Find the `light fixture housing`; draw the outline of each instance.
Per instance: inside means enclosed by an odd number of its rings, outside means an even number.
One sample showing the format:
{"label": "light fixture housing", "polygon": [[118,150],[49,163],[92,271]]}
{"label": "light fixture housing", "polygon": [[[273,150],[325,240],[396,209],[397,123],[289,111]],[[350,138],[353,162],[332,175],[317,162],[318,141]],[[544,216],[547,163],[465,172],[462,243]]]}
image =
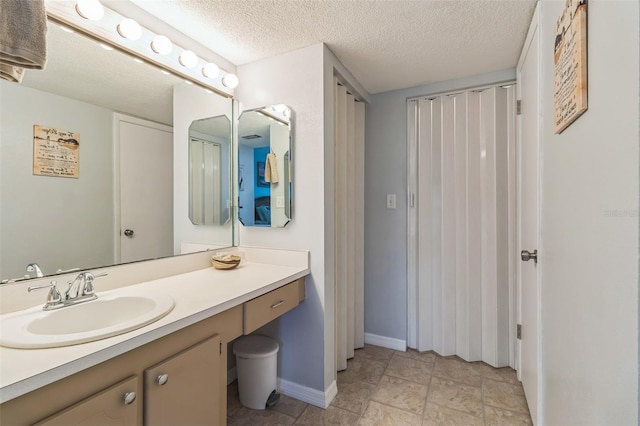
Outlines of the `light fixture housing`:
{"label": "light fixture housing", "polygon": [[222,79],[222,84],[226,87],[230,89],[233,89],[237,87],[239,83],[238,77],[234,74],[226,74]]}
{"label": "light fixture housing", "polygon": [[211,79],[215,78],[219,75],[220,71],[219,67],[215,64],[211,63],[208,63],[203,66],[202,70],[202,74],[206,77]]}
{"label": "light fixture housing", "polygon": [[238,86],[238,78],[219,68],[206,53],[200,58],[194,53],[181,54],[186,51],[185,47],[173,44],[169,38],[161,35],[132,20],[109,7],[114,0],[46,0],[45,5],[47,15],[54,23],[65,26],[104,44],[104,48],[114,48],[160,68],[166,74],[172,74],[226,97],[234,97],[233,89]]}
{"label": "light fixture housing", "polygon": [[98,21],[103,18],[104,14],[104,8],[99,0],[78,0],[75,7],[77,13],[82,17],[89,20]]}
{"label": "light fixture housing", "polygon": [[158,35],[154,37],[151,43],[151,48],[155,53],[163,55],[168,55],[173,49],[173,45],[171,41],[166,36]]}
{"label": "light fixture housing", "polygon": [[196,54],[192,51],[188,50],[184,50],[180,55],[178,59],[179,59],[179,63],[183,66],[187,68],[191,68],[195,67],[198,63],[198,58]]}
{"label": "light fixture housing", "polygon": [[140,25],[134,20],[129,18],[125,18],[117,25],[117,32],[123,37],[130,40],[135,41],[140,39],[142,35],[142,29]]}

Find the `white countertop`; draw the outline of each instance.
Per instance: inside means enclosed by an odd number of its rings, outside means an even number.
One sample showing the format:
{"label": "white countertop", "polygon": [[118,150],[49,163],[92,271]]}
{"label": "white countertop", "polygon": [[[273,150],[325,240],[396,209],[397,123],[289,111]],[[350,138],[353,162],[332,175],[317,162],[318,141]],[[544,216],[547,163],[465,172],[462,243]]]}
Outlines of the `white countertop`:
{"label": "white countertop", "polygon": [[250,300],[309,274],[308,266],[287,266],[243,261],[236,269],[225,271],[207,268],[133,285],[126,287],[127,294],[138,293],[145,294],[161,292],[171,296],[175,301],[175,306],[171,312],[156,322],[130,332],[98,341],[71,346],[46,349],[17,349],[0,347],[0,403],[10,400],[124,353]]}

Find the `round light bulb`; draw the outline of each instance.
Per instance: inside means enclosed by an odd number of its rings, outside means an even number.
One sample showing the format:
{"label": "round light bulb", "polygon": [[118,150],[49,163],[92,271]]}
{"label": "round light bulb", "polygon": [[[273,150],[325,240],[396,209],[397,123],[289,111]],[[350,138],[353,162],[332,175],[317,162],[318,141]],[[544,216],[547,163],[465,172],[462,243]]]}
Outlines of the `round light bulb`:
{"label": "round light bulb", "polygon": [[238,86],[239,82],[238,78],[236,75],[232,74],[226,74],[222,79],[222,84],[226,87],[232,89]]}
{"label": "round light bulb", "polygon": [[78,0],[75,7],[78,14],[83,18],[96,21],[101,19],[104,15],[104,9],[102,5],[99,0]]}
{"label": "round light bulb", "polygon": [[192,68],[196,66],[198,62],[198,58],[196,54],[194,52],[187,50],[186,50],[181,53],[179,57],[179,61],[181,65],[187,68]]}
{"label": "round light bulb", "polygon": [[291,110],[288,108],[286,108],[283,113],[283,114],[286,118],[290,118],[291,116]]}
{"label": "round light bulb", "polygon": [[166,36],[161,35],[157,35],[151,43],[151,47],[153,51],[159,54],[165,55],[170,54],[173,48],[172,43]]}
{"label": "round light bulb", "polygon": [[202,73],[205,77],[210,78],[215,78],[219,75],[220,71],[218,66],[212,63],[206,63],[202,69]]}
{"label": "round light bulb", "polygon": [[140,25],[134,20],[129,18],[125,18],[118,24],[117,29],[118,33],[123,37],[130,40],[134,41],[140,39],[142,33],[142,29]]}

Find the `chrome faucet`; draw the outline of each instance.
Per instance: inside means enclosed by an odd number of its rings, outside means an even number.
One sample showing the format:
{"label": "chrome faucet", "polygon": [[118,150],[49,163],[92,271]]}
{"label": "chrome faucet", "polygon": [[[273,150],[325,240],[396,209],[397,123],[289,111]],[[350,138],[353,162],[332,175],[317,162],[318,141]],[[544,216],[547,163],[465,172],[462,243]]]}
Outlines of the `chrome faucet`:
{"label": "chrome faucet", "polygon": [[39,278],[44,277],[44,275],[38,264],[34,262],[35,263],[29,263],[26,268],[26,271],[29,272],[34,272],[36,273],[36,277]]}
{"label": "chrome faucet", "polygon": [[68,282],[68,288],[65,293],[65,299],[70,300],[82,298],[89,298],[94,299],[98,297],[94,293],[93,281],[97,277],[108,275],[106,273],[95,275],[90,272],[81,272],[74,280]]}
{"label": "chrome faucet", "polygon": [[106,273],[98,274],[94,274],[90,272],[82,272],[73,280],[68,282],[68,288],[62,296],[57,288],[57,282],[52,280],[50,284],[33,286],[28,287],[29,292],[39,289],[46,288],[50,288],[46,303],[42,310],[51,310],[92,300],[97,299],[94,289],[93,282],[96,277],[106,276]]}
{"label": "chrome faucet", "polygon": [[45,305],[44,304],[43,310],[50,310],[58,308],[63,306],[62,297],[60,293],[57,288],[57,282],[54,280],[48,284],[28,287],[28,292],[39,289],[46,288],[50,288]]}

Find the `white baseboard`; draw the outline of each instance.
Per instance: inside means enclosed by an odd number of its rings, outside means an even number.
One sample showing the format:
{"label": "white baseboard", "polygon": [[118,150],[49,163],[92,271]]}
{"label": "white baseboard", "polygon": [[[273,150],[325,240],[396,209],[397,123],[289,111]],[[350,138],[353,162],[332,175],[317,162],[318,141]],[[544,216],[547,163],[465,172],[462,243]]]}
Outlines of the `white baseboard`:
{"label": "white baseboard", "polygon": [[407,348],[406,340],[402,340],[368,333],[364,333],[364,340],[367,345],[368,344],[379,346],[395,350],[405,352]]}
{"label": "white baseboard", "polygon": [[[277,380],[277,387],[279,392],[285,395],[321,408],[327,408],[336,396],[338,392],[336,380],[332,382],[325,392],[303,386],[293,382],[292,382],[279,378]],[[237,379],[237,367],[233,366],[231,369],[227,370],[227,386]]]}
{"label": "white baseboard", "polygon": [[228,370],[227,371],[227,386],[237,379],[237,367],[235,366]]}
{"label": "white baseboard", "polygon": [[297,384],[280,378],[278,378],[277,383],[278,391],[285,395],[321,408],[327,408],[330,404],[337,394],[337,386],[336,381],[333,381],[331,385],[324,392]]}

